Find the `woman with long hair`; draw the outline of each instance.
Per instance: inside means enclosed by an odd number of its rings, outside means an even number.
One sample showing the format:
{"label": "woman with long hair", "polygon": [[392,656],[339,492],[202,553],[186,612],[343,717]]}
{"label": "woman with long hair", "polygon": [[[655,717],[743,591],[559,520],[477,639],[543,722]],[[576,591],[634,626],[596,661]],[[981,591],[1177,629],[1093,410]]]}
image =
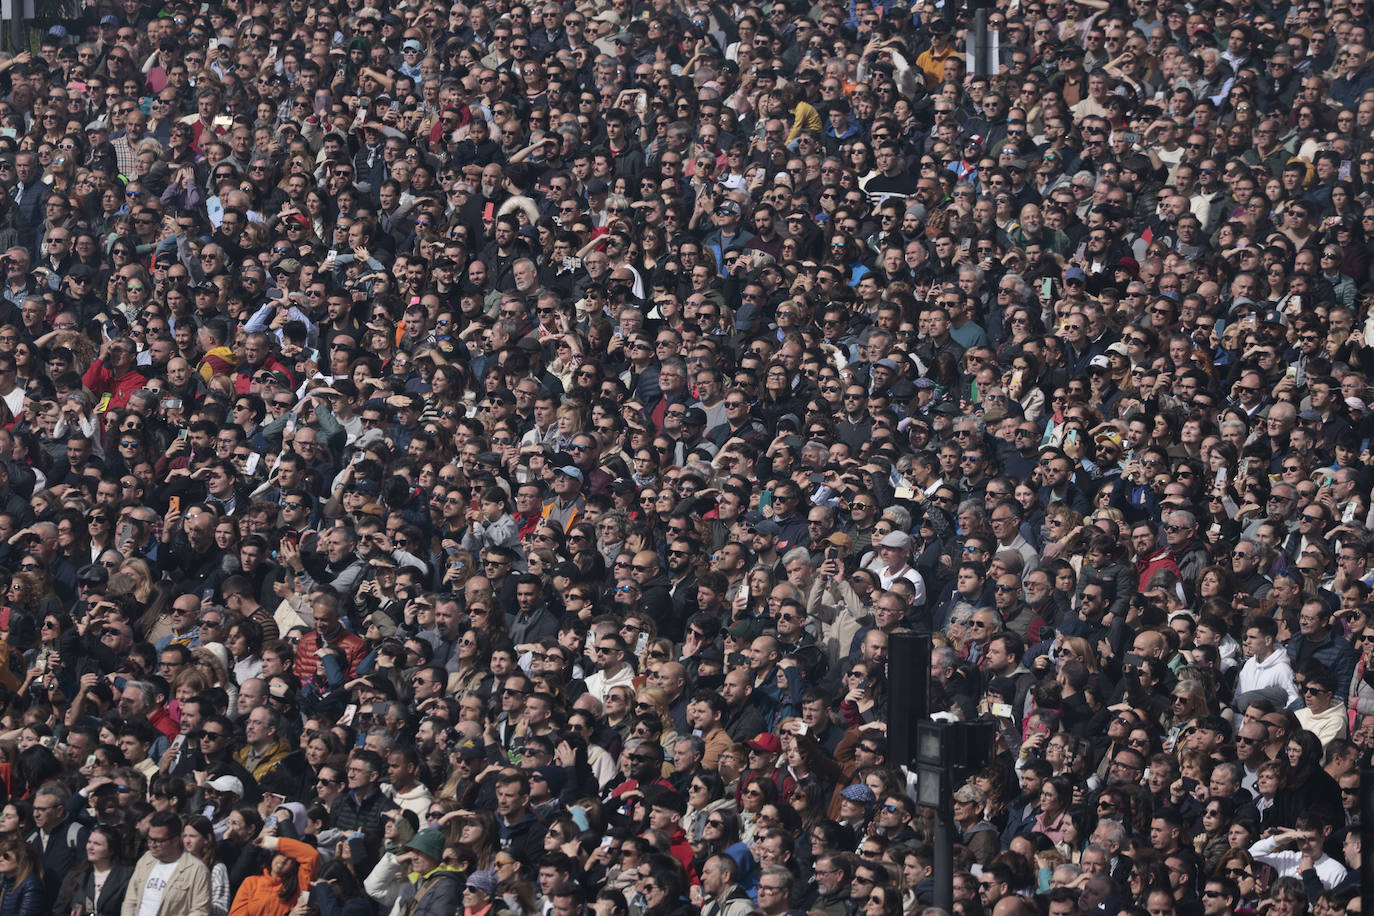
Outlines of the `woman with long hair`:
{"label": "woman with long hair", "polygon": [[1234,799],[1228,796],[1214,796],[1208,799],[1200,818],[1201,828],[1194,835],[1194,849],[1203,857],[1204,867],[1208,872],[1213,872],[1230,851],[1228,832],[1236,808]]}
{"label": "woman with long hair", "polygon": [[261,653],[264,641],[262,629],[259,623],[249,617],[236,622],[230,627],[226,645],[231,655],[234,678],[240,685],[249,679],[260,677],[262,669]]}
{"label": "woman with long hair", "polygon": [[27,654],[30,662],[40,675],[51,667],[57,667],[53,663],[61,661],[58,652],[61,635],[73,625],[72,619],[66,614],[59,611],[44,613],[39,625],[39,644]]}
{"label": "woman with long hair", "polygon": [[666,755],[671,756],[678,735],[674,727],[669,708],[669,701],[664,690],[657,687],[641,687],[635,697],[634,708],[635,714],[654,713],[663,725],[660,735],[660,742],[664,749]]}
{"label": "woman with long hair", "polygon": [[[0,840],[12,837],[24,838],[35,828],[31,805],[26,801],[14,799],[4,805],[0,812]],[[8,771],[11,765],[7,763],[3,768]],[[7,742],[11,750],[15,746],[11,743]]]}
{"label": "woman with long hair", "polygon": [[499,849],[500,831],[493,812],[483,809],[471,812],[462,818],[460,826],[458,840],[472,850],[479,867],[483,869],[490,868]]}
{"label": "woman with long hair", "polygon": [[96,562],[105,550],[114,549],[114,528],[112,522],[111,509],[101,506],[87,510],[84,518],[87,541],[87,556],[79,562],[78,566]]}
{"label": "woman with long hair", "polygon": [[1285,749],[1288,765],[1288,776],[1283,791],[1279,794],[1283,814],[1280,822],[1286,825],[1293,824],[1300,813],[1317,808],[1329,808],[1336,811],[1342,810],[1339,785],[1323,768],[1323,748],[1317,736],[1307,730],[1297,730],[1290,736]]}
{"label": "woman with long hair", "polygon": [[885,886],[879,886],[872,889],[861,912],[863,916],[900,916],[903,912],[901,891],[895,887]]}
{"label": "woman with long hair", "polygon": [[971,784],[983,792],[986,799],[983,817],[1000,830],[1006,826],[1009,816],[1007,809],[1008,798],[1007,787],[1007,773],[1004,767],[996,763],[992,763],[982,769],[972,777]]}
{"label": "woman with long hair", "polygon": [[322,869],[314,885],[315,893],[311,900],[319,906],[320,916],[370,916],[374,912],[371,895],[366,893],[348,865],[338,860],[333,860]]}
{"label": "woman with long hair", "polygon": [[765,805],[776,804],[780,795],[778,787],[771,774],[747,775],[741,779],[737,798],[740,808],[740,816],[743,827],[742,838],[746,841],[752,841],[759,831],[758,815]]}
{"label": "woman with long hair", "polygon": [[799,720],[790,720],[779,727],[784,758],[775,777],[783,798],[790,799],[803,783],[819,782],[823,790],[822,795],[828,800],[836,784],[844,778],[843,770],[814,738],[796,727],[802,724]]}
{"label": "woman with long hair", "polygon": [[265,831],[261,838],[261,847],[274,854],[263,874],[247,878],[239,888],[230,911],[231,916],[287,916],[297,904],[302,890],[310,887],[320,863],[320,855],[312,846],[292,839],[270,835]]}
{"label": "woman with long hair", "polygon": [[1244,849],[1231,849],[1222,855],[1215,865],[1210,870],[1212,875],[1219,877],[1226,877],[1235,882],[1240,892],[1240,899],[1236,901],[1235,911],[1239,912],[1243,910],[1253,910],[1258,898],[1256,864],[1248,851]]}
{"label": "woman with long hair", "polygon": [[606,726],[618,733],[622,743],[629,738],[634,718],[632,688],[626,685],[618,685],[607,690],[604,702],[604,714]]}
{"label": "woman with long hair", "polygon": [[35,610],[33,599],[34,585],[32,576],[23,572],[14,572],[10,578],[0,599],[0,625],[8,635],[10,645],[33,645],[36,639],[40,620]]}
{"label": "woman with long hair", "polygon": [[124,862],[123,851],[127,841],[112,825],[100,824],[91,829],[85,845],[85,858],[79,861],[78,867],[66,877],[53,912],[58,913],[80,912],[85,916],[119,916],[133,867]]}
{"label": "woman with long hair", "polygon": [[[133,586],[130,592],[141,604],[146,605],[151,601],[152,597],[153,580],[150,569],[146,561],[136,556],[125,560],[118,569],[118,573],[125,574],[132,578]],[[158,614],[162,613],[159,607]]]}
{"label": "woman with long hair", "polygon": [[1035,817],[1033,831],[1045,835],[1057,846],[1063,842],[1067,820],[1067,811],[1072,803],[1073,793],[1072,783],[1066,777],[1056,776],[1042,782],[1039,798],[1040,814]]}
{"label": "woman with long hair", "polygon": [[41,916],[45,911],[41,865],[32,846],[19,837],[8,837],[0,842],[0,911],[13,916]]}
{"label": "woman with long hair", "polygon": [[743,836],[743,825],[740,814],[731,807],[723,807],[712,812],[706,817],[701,841],[694,850],[693,864],[699,869],[710,856],[718,854],[729,855],[739,867],[738,884],[747,891],[757,883],[758,864]]}
{"label": "woman with long hair", "polygon": [[1189,680],[1180,679],[1172,691],[1172,706],[1169,718],[1169,728],[1164,738],[1163,744],[1165,751],[1171,751],[1189,722],[1195,719],[1209,714],[1206,686],[1203,682],[1195,679]]}
{"label": "woman with long hair", "polygon": [[492,642],[489,633],[474,626],[461,634],[457,642],[459,669],[450,675],[447,693],[460,700],[467,696],[484,695],[489,687],[487,681]]}
{"label": "woman with long hair", "polygon": [[724,809],[735,810],[734,798],[726,796],[724,783],[718,773],[702,769],[694,776],[688,786],[687,795],[687,810],[682,819],[682,826],[689,842],[695,846],[700,843],[705,832],[706,822],[712,812]]}
{"label": "woman with long hair", "polygon": [[497,601],[490,599],[481,599],[472,603],[467,610],[473,631],[485,634],[490,646],[484,651],[489,654],[493,647],[505,640],[508,630],[504,612]]}

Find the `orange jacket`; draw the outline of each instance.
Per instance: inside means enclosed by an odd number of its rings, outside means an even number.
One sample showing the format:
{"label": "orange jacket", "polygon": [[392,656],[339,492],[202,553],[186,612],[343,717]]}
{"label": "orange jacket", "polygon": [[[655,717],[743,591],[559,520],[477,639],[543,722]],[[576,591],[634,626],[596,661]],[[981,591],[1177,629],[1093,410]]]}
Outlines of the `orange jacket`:
{"label": "orange jacket", "polygon": [[[272,875],[270,865],[262,875],[246,878],[234,898],[229,916],[287,916],[298,900],[283,901],[280,895],[282,888],[281,880]],[[309,889],[317,872],[320,860],[318,852],[308,844],[286,838],[279,838],[276,852],[298,862],[298,886],[302,892]]]}

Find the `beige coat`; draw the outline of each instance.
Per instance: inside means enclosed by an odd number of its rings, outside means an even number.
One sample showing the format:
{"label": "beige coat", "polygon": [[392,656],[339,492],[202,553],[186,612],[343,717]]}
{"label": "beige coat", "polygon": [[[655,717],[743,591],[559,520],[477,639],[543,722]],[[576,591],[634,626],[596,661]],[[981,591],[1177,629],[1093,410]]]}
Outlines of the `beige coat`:
{"label": "beige coat", "polygon": [[[163,893],[157,916],[209,916],[211,903],[211,879],[209,870],[203,862],[184,851]],[[158,861],[150,854],[145,854],[138,861],[131,876],[120,916],[138,916],[145,884]]]}

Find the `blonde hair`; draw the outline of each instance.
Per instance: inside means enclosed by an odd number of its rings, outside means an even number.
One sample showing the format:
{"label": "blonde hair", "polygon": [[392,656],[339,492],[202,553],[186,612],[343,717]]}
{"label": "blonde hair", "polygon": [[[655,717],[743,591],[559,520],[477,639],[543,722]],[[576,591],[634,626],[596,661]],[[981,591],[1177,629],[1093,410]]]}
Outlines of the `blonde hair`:
{"label": "blonde hair", "polygon": [[120,566],[116,576],[128,570],[132,570],[138,573],[142,578],[143,585],[133,584],[132,593],[142,603],[147,603],[151,595],[153,579],[148,564],[140,558],[135,557],[126,559]]}

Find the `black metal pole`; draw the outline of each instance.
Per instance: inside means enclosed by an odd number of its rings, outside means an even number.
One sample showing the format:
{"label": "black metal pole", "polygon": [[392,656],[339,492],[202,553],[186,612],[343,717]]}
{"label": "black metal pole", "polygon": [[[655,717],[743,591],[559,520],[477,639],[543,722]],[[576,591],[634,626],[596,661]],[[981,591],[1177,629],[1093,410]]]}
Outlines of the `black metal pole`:
{"label": "black metal pole", "polygon": [[952,799],[952,780],[950,772],[946,769],[941,776],[941,800],[936,814],[933,843],[934,866],[934,905],[947,913],[953,912],[953,850],[957,829],[954,819]]}
{"label": "black metal pole", "polygon": [[1374,903],[1374,768],[1362,768],[1359,788],[1360,796],[1359,808],[1360,812],[1361,864],[1361,886],[1362,904],[1365,908]]}
{"label": "black metal pole", "polygon": [[974,74],[978,76],[989,76],[989,55],[987,21],[987,10],[981,4],[974,14],[974,41],[975,45],[974,62]]}

